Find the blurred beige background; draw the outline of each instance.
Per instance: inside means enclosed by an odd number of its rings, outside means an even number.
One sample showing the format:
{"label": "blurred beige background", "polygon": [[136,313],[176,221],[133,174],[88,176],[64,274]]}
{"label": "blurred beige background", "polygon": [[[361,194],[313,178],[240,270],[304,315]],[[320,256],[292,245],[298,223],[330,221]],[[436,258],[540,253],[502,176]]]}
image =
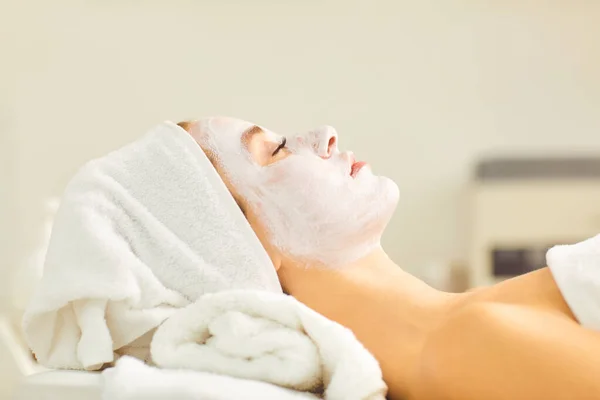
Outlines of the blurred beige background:
{"label": "blurred beige background", "polygon": [[60,195],[70,176],[86,161],[133,140],[164,119],[177,120],[213,114],[228,115],[249,119],[282,133],[307,129],[322,124],[334,125],[340,134],[342,147],[354,150],[358,157],[370,161],[375,171],[395,179],[403,192],[400,205],[383,241],[392,257],[411,272],[431,263],[466,259],[468,207],[465,196],[474,162],[485,154],[596,154],[600,149],[600,1],[400,1],[396,0],[212,1],[40,0],[0,1],[0,296],[6,296],[11,276],[31,250],[43,215],[43,203],[46,197]]}

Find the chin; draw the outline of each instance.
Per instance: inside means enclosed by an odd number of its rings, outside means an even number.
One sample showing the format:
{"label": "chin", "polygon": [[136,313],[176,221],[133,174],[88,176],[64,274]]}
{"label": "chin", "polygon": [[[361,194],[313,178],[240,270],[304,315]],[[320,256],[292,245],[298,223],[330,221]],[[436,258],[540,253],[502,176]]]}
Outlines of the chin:
{"label": "chin", "polygon": [[365,211],[366,220],[363,220],[364,224],[364,230],[363,241],[366,237],[370,241],[378,242],[383,234],[383,233],[395,211],[399,200],[399,189],[397,183],[386,177],[375,177],[377,181],[376,188],[371,187],[370,198],[367,202],[369,209]]}
{"label": "chin", "polygon": [[391,179],[384,177],[380,177],[381,183],[381,189],[379,195],[379,211],[377,217],[377,229],[381,236],[390,221],[395,211],[398,204],[400,194],[398,185]]}
{"label": "chin", "polygon": [[385,177],[379,177],[380,182],[381,186],[381,201],[386,209],[390,209],[390,212],[392,215],[395,210],[398,203],[400,194],[398,185],[394,181],[389,178]]}

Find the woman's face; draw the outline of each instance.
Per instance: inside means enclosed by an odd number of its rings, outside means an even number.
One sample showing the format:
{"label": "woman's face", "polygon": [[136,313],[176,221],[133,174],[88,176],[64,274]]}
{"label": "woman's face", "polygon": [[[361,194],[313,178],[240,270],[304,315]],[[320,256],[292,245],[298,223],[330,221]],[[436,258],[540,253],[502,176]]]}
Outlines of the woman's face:
{"label": "woman's face", "polygon": [[190,124],[188,130],[208,155],[233,195],[244,210],[250,223],[277,266],[279,260],[286,259],[331,267],[341,266],[364,256],[379,246],[381,235],[395,208],[398,198],[398,187],[390,180],[373,174],[368,164],[356,161],[352,152],[338,151],[338,135],[333,128],[326,126],[301,134],[281,135],[249,122],[231,118],[216,117],[198,120]]}

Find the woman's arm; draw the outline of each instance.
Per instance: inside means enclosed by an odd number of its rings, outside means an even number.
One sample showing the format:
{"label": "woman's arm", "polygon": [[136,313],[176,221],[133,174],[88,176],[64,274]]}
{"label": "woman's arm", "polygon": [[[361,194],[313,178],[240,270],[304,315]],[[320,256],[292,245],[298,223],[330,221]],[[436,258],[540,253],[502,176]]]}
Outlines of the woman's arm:
{"label": "woman's arm", "polygon": [[425,344],[418,383],[413,389],[411,398],[417,400],[515,400],[522,399],[527,400],[600,399],[600,334],[586,329],[561,314],[515,305],[481,303],[468,306],[451,318],[431,335]]}

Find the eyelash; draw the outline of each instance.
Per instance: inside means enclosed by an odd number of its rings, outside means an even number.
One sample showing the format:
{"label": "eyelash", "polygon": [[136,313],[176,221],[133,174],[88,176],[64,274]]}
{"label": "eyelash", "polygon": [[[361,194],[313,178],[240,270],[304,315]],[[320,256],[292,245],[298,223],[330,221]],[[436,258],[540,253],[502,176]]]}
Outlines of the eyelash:
{"label": "eyelash", "polygon": [[285,148],[287,142],[287,138],[285,137],[284,137],[281,144],[279,145],[273,153],[272,156],[276,156],[279,151],[284,148]]}

